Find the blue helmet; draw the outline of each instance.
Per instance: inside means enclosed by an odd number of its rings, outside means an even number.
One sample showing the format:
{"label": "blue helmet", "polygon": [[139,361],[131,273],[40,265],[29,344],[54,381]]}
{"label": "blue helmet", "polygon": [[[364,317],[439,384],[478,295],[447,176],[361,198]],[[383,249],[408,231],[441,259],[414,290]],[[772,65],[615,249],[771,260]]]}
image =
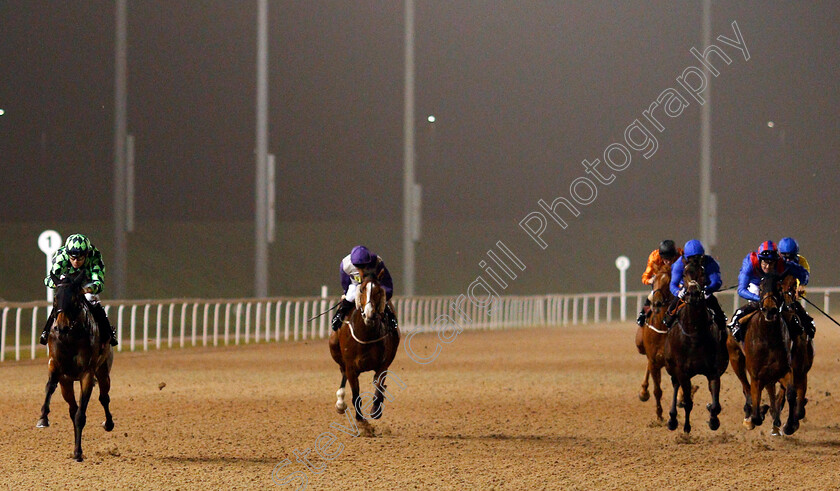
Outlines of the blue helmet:
{"label": "blue helmet", "polygon": [[353,248],[350,255],[351,263],[355,266],[368,266],[376,260],[376,255],[370,252],[369,249],[362,245],[360,245]]}
{"label": "blue helmet", "polygon": [[758,258],[761,260],[765,260],[772,261],[778,259],[779,255],[779,252],[776,245],[773,241],[764,241],[759,247],[757,251]]}
{"label": "blue helmet", "polygon": [[694,256],[706,254],[704,248],[702,244],[699,240],[694,239],[687,242],[684,247],[684,256],[687,258]]}
{"label": "blue helmet", "polygon": [[789,237],[785,237],[780,240],[778,246],[779,253],[784,254],[799,254],[799,247],[797,243],[793,238]]}

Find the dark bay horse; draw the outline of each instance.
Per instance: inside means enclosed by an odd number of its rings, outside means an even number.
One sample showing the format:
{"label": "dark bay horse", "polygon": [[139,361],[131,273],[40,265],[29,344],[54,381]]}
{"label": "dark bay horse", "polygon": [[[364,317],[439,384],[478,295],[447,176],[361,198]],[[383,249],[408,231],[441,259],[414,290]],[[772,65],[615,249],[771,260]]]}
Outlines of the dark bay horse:
{"label": "dark bay horse", "polygon": [[663,351],[667,332],[667,328],[663,321],[673,297],[670,291],[670,272],[659,272],[653,279],[653,288],[651,296],[651,314],[642,330],[641,339],[637,340],[639,351],[647,356],[647,368],[639,396],[640,401],[647,401],[650,396],[648,389],[650,376],[653,380],[657,419],[661,421],[663,410],[661,404],[662,391],[661,386],[661,370],[665,364]]}
{"label": "dark bay horse", "polygon": [[709,428],[715,431],[720,425],[718,415],[721,410],[719,399],[720,385],[720,378],[728,365],[725,333],[720,333],[715,326],[706,303],[703,287],[706,281],[704,268],[699,261],[688,261],[683,272],[683,284],[686,291],[683,306],[679,307],[677,321],[668,332],[664,348],[664,355],[666,370],[670,374],[673,387],[672,405],[669,413],[668,430],[675,430],[677,426],[677,395],[680,388],[683,392],[685,417],[684,432],[689,433],[691,429],[690,414],[693,407],[693,396],[691,388],[691,378],[696,375],[705,375],[713,401],[706,406],[710,413]]}
{"label": "dark bay horse", "polygon": [[[332,332],[328,342],[332,357],[339,366],[342,377],[340,387],[337,392],[336,410],[343,415],[347,407],[344,401],[346,381],[350,382],[352,393],[352,401],[357,421],[366,421],[366,415],[376,419],[381,418],[383,399],[387,396],[385,382],[388,368],[396,355],[400,339],[399,330],[389,327],[383,315],[386,305],[386,293],[376,277],[366,276],[359,287],[354,308],[337,331]],[[367,371],[374,371],[373,383],[375,390],[369,410],[360,398],[359,387],[359,374]]]}
{"label": "dark bay horse", "polygon": [[[49,427],[50,398],[59,383],[62,395],[69,405],[69,415],[74,424],[75,436],[74,459],[80,463],[83,459],[81,444],[82,432],[86,422],[86,412],[95,381],[99,384],[100,391],[99,400],[104,408],[106,419],[103,426],[106,431],[112,431],[114,424],[109,408],[110,372],[113,360],[113,354],[109,343],[101,341],[98,328],[85,297],[84,284],[88,279],[82,271],[63,280],[53,278],[57,286],[54,297],[53,307],[54,320],[48,337],[49,377],[45,391],[46,395],[37,427]],[[74,381],[80,381],[81,393],[79,403],[75,400]]]}
{"label": "dark bay horse", "polygon": [[[761,405],[761,393],[767,391],[770,404],[769,408],[773,419],[773,433],[777,435],[781,421],[780,417],[781,405],[776,396],[776,383],[781,381],[786,388],[787,399],[792,409],[796,406],[796,396],[791,369],[791,343],[787,322],[793,322],[791,314],[782,313],[781,276],[770,273],[762,278],[759,288],[759,310],[747,320],[743,344],[739,344],[731,336],[727,343],[730,362],[741,383],[746,402],[744,406],[745,419],[743,423],[749,430],[762,424],[768,407]],[[786,434],[792,434],[798,427],[795,410],[791,410],[784,430]]]}
{"label": "dark bay horse", "polygon": [[[813,339],[809,337],[803,327],[806,320],[798,317],[793,320],[792,315],[797,315],[794,305],[797,297],[797,279],[792,275],[785,275],[781,281],[780,287],[783,305],[783,315],[790,315],[791,319],[787,323],[792,341],[791,352],[791,363],[792,381],[796,391],[796,406],[788,408],[790,412],[795,412],[796,422],[791,424],[790,429],[798,429],[798,421],[805,418],[805,406],[808,400],[806,396],[807,388],[808,374],[812,366],[814,358],[814,350]],[[778,399],[780,410],[784,407],[784,394],[780,391]],[[781,385],[786,390],[784,378]]]}

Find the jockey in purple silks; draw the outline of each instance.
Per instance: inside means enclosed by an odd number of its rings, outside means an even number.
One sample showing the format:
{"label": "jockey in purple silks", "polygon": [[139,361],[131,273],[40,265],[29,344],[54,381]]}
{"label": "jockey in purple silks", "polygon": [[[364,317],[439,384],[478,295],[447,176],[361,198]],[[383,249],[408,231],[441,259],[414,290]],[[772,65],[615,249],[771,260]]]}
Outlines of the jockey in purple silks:
{"label": "jockey in purple silks", "polygon": [[390,306],[390,300],[393,294],[393,280],[383,260],[362,244],[353,248],[350,254],[343,258],[340,264],[340,275],[343,292],[342,298],[337,311],[332,320],[331,326],[334,331],[338,331],[345,315],[349,313],[355,305],[355,301],[359,286],[366,275],[372,275],[378,279],[386,294],[386,300],[385,317],[388,324],[393,328],[398,328],[396,317]]}

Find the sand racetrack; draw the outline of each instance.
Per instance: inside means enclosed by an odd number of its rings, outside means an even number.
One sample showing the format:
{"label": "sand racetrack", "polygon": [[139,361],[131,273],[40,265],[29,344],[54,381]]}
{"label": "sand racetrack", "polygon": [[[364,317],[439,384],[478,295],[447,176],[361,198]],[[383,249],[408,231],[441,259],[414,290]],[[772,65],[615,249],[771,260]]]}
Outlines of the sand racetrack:
{"label": "sand racetrack", "polygon": [[[324,341],[116,354],[112,378],[111,407],[117,428],[108,434],[99,426],[104,414],[97,400],[91,400],[83,443],[85,463],[71,461],[73,432],[66,404],[57,392],[53,400],[50,429],[35,429],[46,378],[45,359],[0,365],[2,425],[0,475],[10,489],[107,489],[270,488],[287,476],[292,489],[305,474],[308,489],[655,489],[837,489],[840,485],[840,328],[819,317],[815,363],[810,375],[808,414],[798,433],[790,437],[769,436],[770,422],[749,432],[741,425],[743,401],[736,378],[729,369],[723,377],[721,428],[714,433],[706,426],[708,394],[704,378],[693,379],[699,386],[689,439],[655,421],[653,400],[643,403],[636,398],[646,362],[633,345],[635,326],[629,323],[464,333],[443,348],[437,360],[425,366],[414,363],[401,348],[392,368],[405,387],[392,380],[387,386],[395,399],[386,403],[384,417],[374,424],[376,437],[352,436],[330,427],[348,422],[333,409],[339,374]],[[415,344],[430,354],[437,339],[434,335],[418,335]],[[316,455],[314,448],[321,434],[322,451],[334,454],[329,462]],[[310,469],[295,460],[309,449]],[[370,372],[362,380],[363,390],[370,390]],[[664,396],[670,404],[670,386]],[[290,465],[277,467],[285,458]]]}

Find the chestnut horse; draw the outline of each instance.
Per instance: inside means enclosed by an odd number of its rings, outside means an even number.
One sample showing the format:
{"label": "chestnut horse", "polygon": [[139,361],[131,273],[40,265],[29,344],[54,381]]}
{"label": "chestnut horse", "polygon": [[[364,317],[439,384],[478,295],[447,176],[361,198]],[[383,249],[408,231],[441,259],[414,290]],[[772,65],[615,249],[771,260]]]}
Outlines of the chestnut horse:
{"label": "chestnut horse", "polygon": [[[114,424],[109,408],[110,372],[113,361],[113,355],[110,344],[101,342],[99,330],[84,295],[84,285],[87,280],[85,273],[81,271],[62,280],[53,277],[56,287],[53,306],[55,318],[48,337],[49,377],[45,390],[46,396],[36,427],[49,427],[50,398],[59,383],[62,395],[69,405],[69,414],[75,429],[75,446],[73,458],[79,462],[84,461],[81,445],[82,432],[86,422],[86,410],[91,396],[95,380],[99,385],[99,400],[105,411],[106,420],[103,424],[105,431],[112,431]],[[74,388],[74,381],[79,381],[81,388],[80,401],[76,403]]]}
{"label": "chestnut horse", "polygon": [[[787,322],[793,322],[791,313],[782,313],[781,276],[770,273],[762,278],[759,288],[759,299],[760,310],[747,320],[743,345],[730,337],[727,342],[730,362],[741,383],[746,402],[744,406],[744,426],[751,429],[762,424],[768,407],[761,405],[761,391],[767,391],[770,404],[769,408],[773,419],[773,434],[778,434],[780,424],[781,402],[776,396],[776,383],[781,381],[786,390],[787,398],[791,408],[796,407],[796,391],[791,370],[791,342]],[[789,435],[799,428],[795,410],[791,410],[783,431]]]}
{"label": "chestnut horse", "polygon": [[673,297],[670,291],[670,271],[657,273],[653,279],[653,288],[651,296],[651,313],[641,331],[641,339],[637,339],[637,346],[641,354],[647,354],[647,368],[639,396],[640,401],[647,401],[650,395],[648,391],[649,377],[653,378],[657,420],[663,421],[661,402],[662,393],[661,384],[661,370],[664,366],[663,348],[668,330],[663,321]]}
{"label": "chestnut horse", "polygon": [[688,261],[685,267],[682,282],[686,292],[683,305],[679,307],[676,322],[668,332],[664,348],[664,356],[666,369],[671,376],[673,391],[672,405],[669,413],[668,430],[675,430],[677,426],[677,395],[680,387],[683,391],[685,418],[683,432],[690,433],[690,414],[693,407],[693,396],[691,388],[691,378],[696,375],[705,375],[713,401],[706,406],[710,413],[709,428],[716,431],[720,424],[718,416],[721,410],[719,398],[721,375],[726,371],[727,363],[725,334],[717,331],[706,303],[703,287],[706,283],[705,270],[700,261]]}
{"label": "chestnut horse", "polygon": [[[329,346],[332,357],[339,366],[342,377],[335,407],[340,414],[344,413],[347,407],[344,401],[346,381],[350,382],[352,393],[352,400],[357,421],[366,421],[366,415],[376,419],[381,417],[383,400],[386,395],[385,379],[387,375],[387,370],[394,358],[399,345],[400,335],[399,330],[389,327],[384,318],[384,312],[386,305],[386,293],[378,278],[367,275],[359,286],[355,307],[345,319],[340,328],[332,333],[329,339]],[[374,371],[373,383],[375,390],[370,408],[364,407],[359,394],[359,374],[367,371]]]}

